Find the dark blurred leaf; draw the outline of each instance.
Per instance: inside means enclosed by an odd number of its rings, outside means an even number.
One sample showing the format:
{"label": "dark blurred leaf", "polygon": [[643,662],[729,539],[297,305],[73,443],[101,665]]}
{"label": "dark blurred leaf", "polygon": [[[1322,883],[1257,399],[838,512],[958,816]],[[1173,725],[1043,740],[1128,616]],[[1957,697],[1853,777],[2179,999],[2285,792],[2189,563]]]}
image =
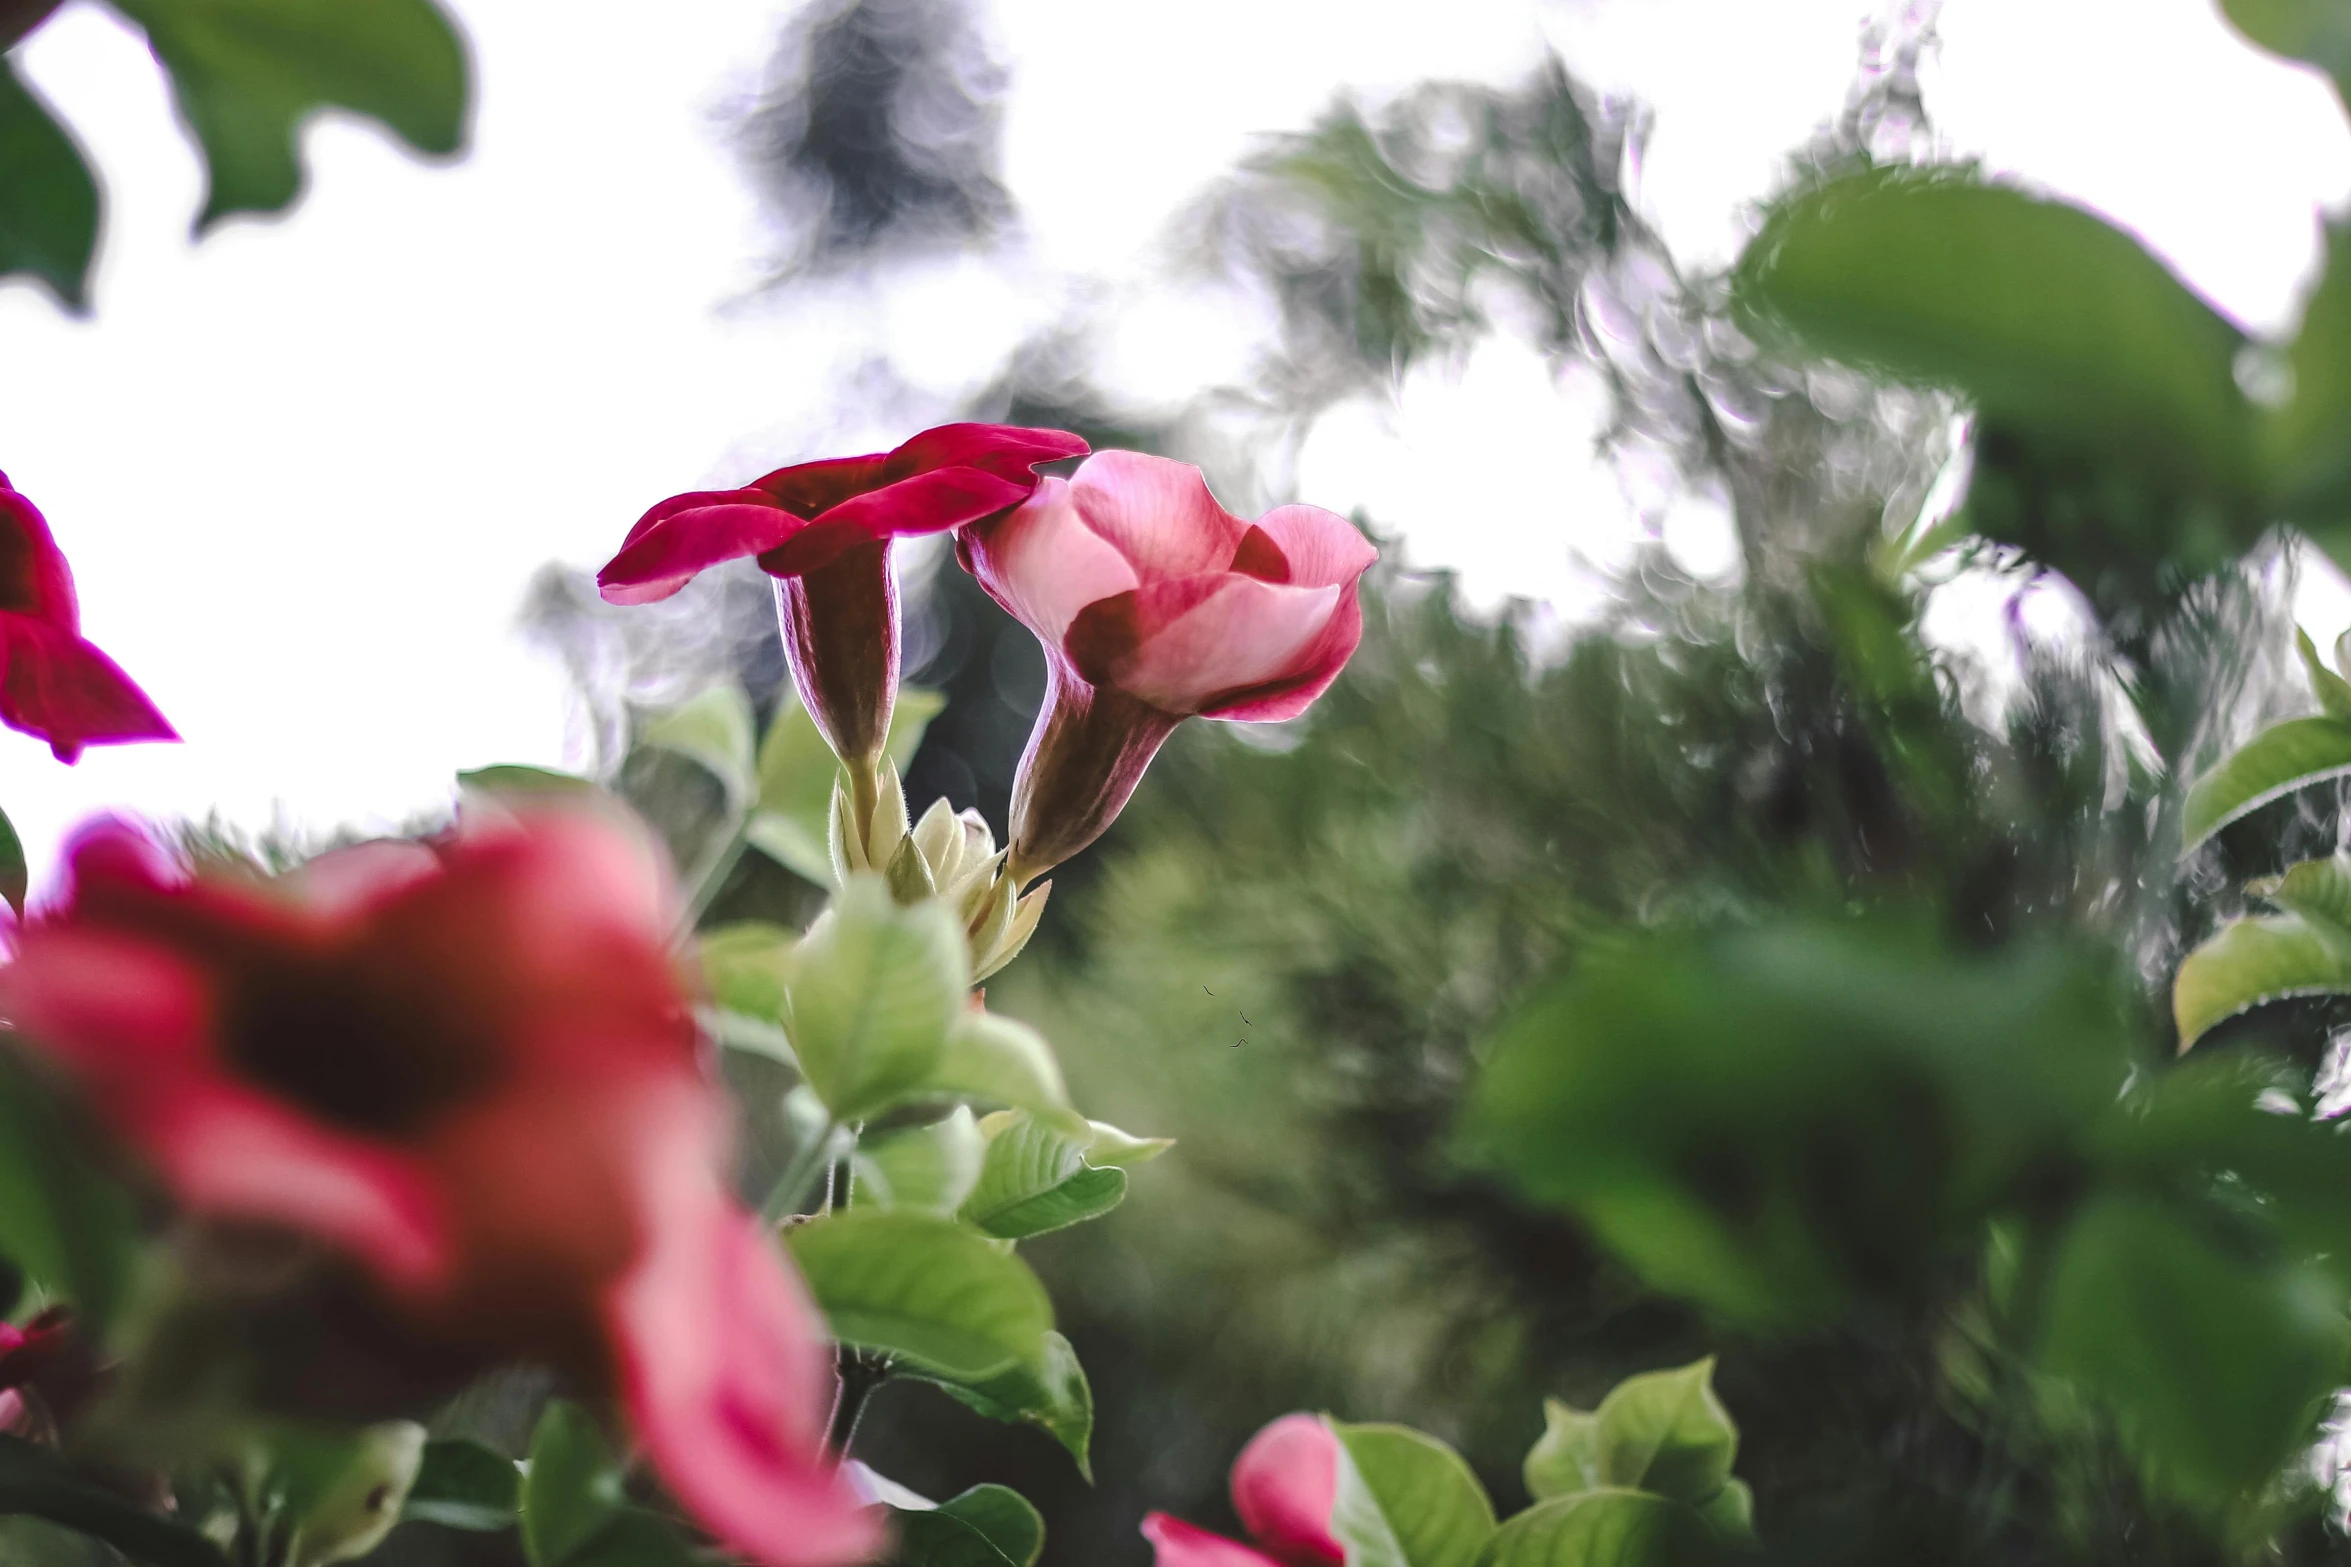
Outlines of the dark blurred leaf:
{"label": "dark blurred leaf", "polygon": [[987,1534],[972,1522],[942,1509],[892,1509],[890,1516],[897,1547],[889,1560],[892,1567],[1020,1567]]}
{"label": "dark blurred leaf", "polygon": [[1685,1367],[1633,1376],[1613,1387],[1594,1412],[1578,1411],[1557,1400],[1545,1400],[1546,1432],[1527,1456],[1523,1470],[1529,1493],[1541,1500],[1604,1487],[1643,1490],[1697,1506],[1707,1503],[1729,1482],[1738,1444],[1738,1430],[1712,1388],[1712,1359]]}
{"label": "dark blurred leaf", "polygon": [[[2268,414],[2263,427],[2264,451],[2280,506],[2340,563],[2351,559],[2351,227],[2330,224],[2324,272],[2308,298],[2298,333],[2286,352],[2292,387],[2287,400]],[[2299,9],[2294,0],[2270,0],[2279,9]]]}
{"label": "dark blurred leaf", "polygon": [[937,1512],[963,1521],[989,1541],[1015,1567],[1034,1567],[1045,1542],[1045,1523],[1035,1507],[1017,1492],[1003,1485],[977,1485],[940,1504]]}
{"label": "dark blurred leaf", "polygon": [[2182,833],[2184,847],[2193,848],[2228,823],[2289,792],[2351,772],[2351,724],[2328,716],[2288,720],[2264,731],[2197,780],[2188,793],[2183,810]]}
{"label": "dark blurred leaf", "polygon": [[938,1379],[937,1386],[968,1407],[997,1421],[1036,1424],[1069,1451],[1081,1474],[1092,1479],[1089,1448],[1094,1420],[1092,1392],[1072,1346],[1059,1332],[1045,1333],[1040,1352],[1033,1361],[969,1384]]}
{"label": "dark blurred leaf", "polygon": [[128,1286],[135,1242],[134,1211],[130,1196],[92,1163],[93,1132],[18,1062],[0,1053],[0,1252],[41,1285],[75,1304],[101,1334],[112,1321]]}
{"label": "dark blurred leaf", "polygon": [[1479,1567],[1684,1567],[1694,1559],[1703,1559],[1704,1524],[1689,1507],[1637,1490],[1598,1490],[1539,1504],[1503,1523]]}
{"label": "dark blurred leaf", "polygon": [[1495,1533],[1493,1506],[1469,1466],[1450,1447],[1420,1432],[1393,1425],[1357,1425],[1331,1421],[1330,1428],[1339,1439],[1344,1457],[1330,1519],[1331,1532],[1347,1550],[1347,1561],[1369,1567],[1472,1567]]}
{"label": "dark blurred leaf", "polygon": [[1786,1323],[1836,1310],[1852,1291],[1901,1292],[1955,1239],[1968,1237],[2033,1168],[2059,1153],[2120,1088],[2131,1056],[2114,998],[2093,962],[2050,945],[1992,959],[1947,955],[1885,919],[1868,926],[1806,926],[1637,938],[1586,956],[1499,1037],[1468,1117],[1468,1147],[1511,1173],[1532,1195],[1575,1211],[1656,1286],[1751,1320]]}
{"label": "dark blurred leaf", "polygon": [[759,795],[759,769],[754,747],[754,717],[749,698],[738,683],[727,681],[709,687],[685,703],[649,720],[638,735],[638,744],[687,757],[708,772],[723,786],[732,810],[747,810]]}
{"label": "dark blurred leaf", "polygon": [[[582,1550],[620,1517],[627,1502],[622,1476],[610,1446],[592,1419],[578,1405],[559,1400],[548,1405],[533,1434],[520,1498],[519,1519],[523,1543],[532,1567],[562,1567],[566,1563],[584,1560]],[[621,1567],[626,1557],[614,1557],[614,1567]]]}
{"label": "dark blurred leaf", "polygon": [[212,1540],[137,1507],[118,1494],[86,1480],[53,1451],[14,1436],[0,1435],[0,1513],[27,1513],[108,1542],[133,1561],[156,1567],[228,1567],[226,1559]]}
{"label": "dark blurred leaf", "polygon": [[514,1462],[482,1444],[464,1439],[439,1439],[426,1444],[421,1467],[405,1502],[404,1517],[469,1531],[495,1531],[514,1526],[519,1516],[521,1477]]}
{"label": "dark blurred leaf", "polygon": [[21,916],[28,884],[28,868],[22,844],[12,824],[4,814],[0,814],[0,899],[4,899],[10,909]]}
{"label": "dark blurred leaf", "polygon": [[786,927],[759,921],[745,921],[704,930],[697,934],[696,947],[712,999],[725,1010],[781,1027],[787,1018],[787,995],[792,957],[800,936]]}
{"label": "dark blurred leaf", "polygon": [[566,1558],[567,1567],[707,1567],[707,1561],[673,1523],[644,1508],[628,1507],[613,1517]]}
{"label": "dark blurred leaf", "polygon": [[2270,1481],[2314,1435],[2317,1412],[2345,1369],[2345,1332],[2337,1290],[2308,1266],[2270,1264],[2227,1248],[2175,1209],[2136,1197],[2109,1197],[2087,1207],[2068,1232],[2050,1285],[2042,1363],[2112,1413],[2159,1480],[2185,1494],[2221,1503],[2249,1497]]}
{"label": "dark blurred leaf", "polygon": [[1016,1366],[1036,1364],[1053,1323],[1051,1305],[1027,1264],[952,1221],[914,1212],[853,1209],[791,1228],[787,1236],[795,1259],[839,1341],[903,1358],[919,1370],[960,1382],[978,1383]]}
{"label": "dark blurred leaf", "polygon": [[469,87],[466,51],[451,21],[429,0],[112,0],[145,31],[156,56],[170,73],[180,111],[202,146],[209,177],[206,203],[196,223],[199,233],[233,212],[277,212],[296,200],[305,177],[296,141],[302,124],[318,110],[338,106],[379,121],[419,153],[454,154],[465,140]]}
{"label": "dark blurred leaf", "polygon": [[2351,78],[2351,11],[2338,0],[2221,0],[2220,10],[2248,38],[2269,51],[2312,64],[2333,77],[2340,97]]}
{"label": "dark blurred leaf", "polygon": [[74,140],[19,77],[13,61],[0,54],[0,278],[21,272],[42,279],[63,303],[78,312],[86,308],[88,275],[98,233],[100,198],[95,179]]}

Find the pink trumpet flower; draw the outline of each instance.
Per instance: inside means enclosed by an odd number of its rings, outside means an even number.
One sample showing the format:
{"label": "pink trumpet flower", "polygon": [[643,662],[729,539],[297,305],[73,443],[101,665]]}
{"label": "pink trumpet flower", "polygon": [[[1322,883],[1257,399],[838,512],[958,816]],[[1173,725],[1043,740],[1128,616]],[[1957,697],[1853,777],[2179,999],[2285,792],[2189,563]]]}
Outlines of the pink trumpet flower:
{"label": "pink trumpet flower", "polygon": [[1255,1544],[1235,1541],[1161,1513],[1147,1515],[1141,1530],[1155,1547],[1155,1567],[1327,1567],[1345,1561],[1345,1551],[1330,1529],[1336,1499],[1341,1455],[1337,1437],[1321,1419],[1301,1413],[1281,1417],[1261,1430],[1236,1459],[1229,1478],[1233,1503]]}

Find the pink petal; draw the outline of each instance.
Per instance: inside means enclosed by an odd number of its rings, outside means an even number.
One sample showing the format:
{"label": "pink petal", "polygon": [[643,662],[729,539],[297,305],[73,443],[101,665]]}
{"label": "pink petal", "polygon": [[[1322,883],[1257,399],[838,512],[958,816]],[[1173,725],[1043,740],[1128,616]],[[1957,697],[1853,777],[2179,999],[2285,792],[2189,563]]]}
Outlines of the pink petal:
{"label": "pink petal", "polygon": [[1154,1567],[1284,1567],[1279,1561],[1240,1543],[1157,1511],[1145,1516],[1140,1530],[1154,1547]]}
{"label": "pink petal", "polygon": [[1298,586],[1349,586],[1379,558],[1377,550],[1350,521],[1333,512],[1307,505],[1288,505],[1269,512],[1256,524],[1278,545],[1289,566],[1288,581]]}
{"label": "pink petal", "polygon": [[598,574],[599,589],[606,602],[637,605],[669,597],[699,572],[728,561],[755,556],[777,547],[806,524],[758,491],[738,491],[715,497],[699,495],[674,497],[645,514],[619,552]]}
{"label": "pink petal", "polygon": [[1024,505],[1004,519],[967,529],[958,540],[958,558],[996,600],[1050,647],[1060,646],[1072,621],[1090,604],[1137,587],[1140,579],[1114,546],[1088,527],[1078,512],[1069,482],[1048,478]]}
{"label": "pink petal", "polygon": [[696,1214],[670,1210],[651,1216],[651,1243],[609,1296],[605,1314],[630,1420],[651,1462],[672,1494],[720,1539],[771,1567],[833,1567],[864,1560],[882,1544],[882,1527],[823,1449],[824,1414],[833,1388],[830,1357],[813,1307],[758,1221],[728,1204],[712,1186]]}
{"label": "pink petal", "polygon": [[1190,464],[1128,451],[1097,452],[1080,467],[1070,482],[1073,502],[1086,525],[1121,553],[1141,585],[1227,568],[1249,526],[1223,509],[1214,499],[1200,470]]}
{"label": "pink petal", "polygon": [[887,455],[886,469],[895,476],[954,466],[981,468],[1002,477],[1033,485],[1035,464],[1085,455],[1088,444],[1079,436],[1056,430],[972,423],[953,423],[921,432]]}
{"label": "pink petal", "polygon": [[1236,694],[1297,678],[1314,666],[1309,663],[1337,608],[1341,590],[1334,587],[1293,587],[1222,572],[1149,585],[1091,606],[1072,625],[1063,646],[1079,671],[1096,684],[1108,683],[1156,707],[1183,715],[1201,712]]}
{"label": "pink petal", "polygon": [[1343,1562],[1345,1551],[1329,1530],[1337,1493],[1340,1453],[1338,1439],[1322,1421],[1304,1413],[1280,1417],[1259,1432],[1236,1459],[1231,1474],[1231,1493],[1237,1513],[1258,1542],[1283,1560],[1305,1567],[1309,1564]]}
{"label": "pink petal", "polygon": [[0,613],[0,655],[6,666],[0,673],[0,723],[48,741],[59,761],[73,762],[85,745],[180,738],[150,700],[108,656],[68,629],[19,614]]}
{"label": "pink petal", "polygon": [[270,885],[293,896],[307,912],[329,919],[358,915],[411,887],[431,879],[441,868],[440,858],[429,847],[413,841],[384,839],[357,844],[323,853],[273,881]]}
{"label": "pink petal", "polygon": [[1200,716],[1227,721],[1276,722],[1300,716],[1333,683],[1360,644],[1363,612],[1354,586],[1344,587],[1339,605],[1320,638],[1297,661],[1293,675],[1252,690],[1229,694],[1201,709]]}
{"label": "pink petal", "polygon": [[775,575],[800,575],[821,568],[845,550],[868,541],[943,531],[1010,509],[1028,498],[1032,487],[966,466],[926,472],[849,498],[823,513],[813,525],[762,557],[762,567]]}

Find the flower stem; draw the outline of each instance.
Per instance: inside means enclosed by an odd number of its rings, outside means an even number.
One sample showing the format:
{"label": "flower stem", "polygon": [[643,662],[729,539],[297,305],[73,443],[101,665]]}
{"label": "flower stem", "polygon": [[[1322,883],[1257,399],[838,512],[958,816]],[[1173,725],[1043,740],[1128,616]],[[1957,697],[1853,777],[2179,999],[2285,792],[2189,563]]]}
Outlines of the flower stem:
{"label": "flower stem", "polygon": [[828,1431],[827,1446],[836,1458],[846,1458],[871,1395],[890,1377],[892,1367],[888,1357],[841,1345],[837,1351],[838,1391]]}
{"label": "flower stem", "polygon": [[879,781],[877,764],[852,760],[843,763],[849,781],[852,813],[852,825],[857,836],[857,850],[870,859],[874,817],[879,801]]}

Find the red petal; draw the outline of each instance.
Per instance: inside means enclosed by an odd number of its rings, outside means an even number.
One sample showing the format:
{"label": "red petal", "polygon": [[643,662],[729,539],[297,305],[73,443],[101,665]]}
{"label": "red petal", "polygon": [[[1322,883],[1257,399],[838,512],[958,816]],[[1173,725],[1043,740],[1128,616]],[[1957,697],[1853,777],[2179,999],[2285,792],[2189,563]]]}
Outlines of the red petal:
{"label": "red petal", "polygon": [[1338,1439],[1321,1420],[1304,1413],[1280,1417],[1259,1432],[1236,1459],[1231,1475],[1231,1492],[1236,1511],[1259,1544],[1298,1567],[1344,1561],[1345,1551],[1329,1530],[1337,1493],[1340,1453]]}
{"label": "red petal", "polygon": [[1140,1530],[1154,1547],[1154,1567],[1282,1567],[1282,1563],[1243,1544],[1157,1511],[1145,1516]]}
{"label": "red petal", "polygon": [[753,489],[765,493],[796,516],[809,520],[850,498],[884,482],[883,456],[876,454],[800,463],[773,471],[754,482]]}
{"label": "red petal", "polygon": [[0,655],[5,657],[5,671],[0,673],[0,723],[48,741],[59,760],[73,762],[85,745],[180,738],[150,700],[103,652],[66,629],[23,615],[0,613]]}
{"label": "red petal", "polygon": [[944,531],[1014,508],[1028,498],[1031,487],[970,467],[953,467],[924,473],[854,496],[825,512],[812,526],[761,561],[775,575],[798,575],[817,570],[857,543]]}
{"label": "red petal", "polygon": [[623,547],[597,575],[602,597],[615,604],[640,604],[669,597],[699,572],[731,560],[752,557],[778,546],[805,524],[762,492],[748,490],[674,497],[655,506],[633,529]]}
{"label": "red petal", "polygon": [[70,570],[41,512],[0,474],[0,610],[29,615],[72,633],[78,629],[78,609]]}
{"label": "red petal", "polygon": [[1035,464],[1084,455],[1089,447],[1081,437],[1059,430],[959,422],[920,432],[887,455],[887,472],[894,478],[944,467],[959,466],[976,467],[1033,488]]}
{"label": "red petal", "polygon": [[1291,581],[1292,575],[1290,564],[1280,547],[1262,526],[1252,525],[1240,542],[1230,566],[1232,571],[1267,582],[1279,584]]}

